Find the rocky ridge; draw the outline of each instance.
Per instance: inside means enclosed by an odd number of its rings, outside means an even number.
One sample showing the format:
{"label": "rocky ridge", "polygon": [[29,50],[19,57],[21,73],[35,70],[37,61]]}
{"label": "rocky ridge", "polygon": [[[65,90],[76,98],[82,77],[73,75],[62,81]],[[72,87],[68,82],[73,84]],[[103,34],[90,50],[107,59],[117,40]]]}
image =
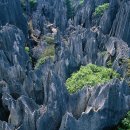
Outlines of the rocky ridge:
{"label": "rocky ridge", "polygon": [[[129,1],[127,0],[120,1],[110,0],[110,4],[109,9],[105,11],[103,15],[98,18],[98,22],[94,25],[96,18],[93,19],[93,13],[96,6],[107,1],[101,1],[87,0],[83,3],[77,11],[73,19],[68,21],[66,15],[66,9],[65,1],[61,0],[50,1],[40,0],[38,1],[37,10],[31,15],[33,16],[32,21],[34,31],[40,31],[40,35],[38,37],[38,41],[34,41],[34,39],[29,40],[30,50],[35,46],[34,43],[39,45],[39,42],[43,42],[43,46],[45,41],[41,39],[42,35],[46,35],[51,33],[48,28],[48,24],[53,23],[57,29],[57,33],[55,35],[55,55],[54,62],[48,59],[36,69],[34,68],[30,59],[30,55],[25,50],[25,44],[27,40],[26,33],[27,27],[27,23],[21,12],[20,2],[6,0],[0,3],[0,11],[2,7],[8,11],[0,14],[1,27],[0,30],[0,121],[0,130],[80,130],[111,130],[115,129],[120,121],[130,109],[130,89],[128,85],[129,78],[127,75],[127,64],[123,61],[129,58],[129,27],[128,29],[129,21]],[[65,84],[66,79],[75,71],[78,70],[81,65],[86,65],[89,63],[111,67],[122,75],[123,79],[124,80],[114,79],[109,83],[92,88],[86,87],[74,94],[70,95],[66,89]],[[124,21],[123,15],[124,11],[126,13]],[[18,16],[15,10],[20,13]],[[14,14],[11,16],[8,14]]]}

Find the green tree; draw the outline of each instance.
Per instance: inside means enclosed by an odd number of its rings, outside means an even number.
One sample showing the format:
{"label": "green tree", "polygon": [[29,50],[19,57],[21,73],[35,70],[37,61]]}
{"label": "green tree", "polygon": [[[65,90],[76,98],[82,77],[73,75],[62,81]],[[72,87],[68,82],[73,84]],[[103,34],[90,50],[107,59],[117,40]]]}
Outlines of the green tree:
{"label": "green tree", "polygon": [[104,11],[108,9],[109,7],[109,3],[105,3],[101,5],[98,6],[98,8],[97,6],[93,15],[95,16],[99,16],[103,15]]}
{"label": "green tree", "polygon": [[129,111],[126,116],[120,123],[118,127],[118,130],[130,130],[130,111]]}
{"label": "green tree", "polygon": [[111,79],[116,78],[120,78],[120,75],[113,70],[112,69],[101,66],[98,66],[93,64],[89,64],[86,66],[81,66],[80,70],[74,73],[73,73],[71,77],[67,79],[66,84],[67,88],[70,93],[74,93],[79,90],[83,88],[85,86],[90,86],[90,87],[98,85],[103,84],[110,81]]}
{"label": "green tree", "polygon": [[73,10],[71,0],[66,0],[67,12],[67,18],[69,19],[73,17]]}

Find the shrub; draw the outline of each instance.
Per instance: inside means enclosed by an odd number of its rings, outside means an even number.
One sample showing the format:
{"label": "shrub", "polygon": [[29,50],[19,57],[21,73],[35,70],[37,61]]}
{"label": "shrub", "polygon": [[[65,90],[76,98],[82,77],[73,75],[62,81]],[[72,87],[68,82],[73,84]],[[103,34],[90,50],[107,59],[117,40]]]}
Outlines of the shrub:
{"label": "shrub", "polygon": [[120,61],[125,67],[126,65],[126,72],[125,77],[128,84],[130,87],[130,59],[128,58],[129,59],[125,58],[122,58],[124,59],[120,59]]}
{"label": "shrub", "polygon": [[37,3],[37,0],[29,0],[31,8],[34,8]]}
{"label": "shrub", "polygon": [[67,88],[70,93],[73,93],[81,89],[86,85],[91,86],[89,87],[102,84],[107,82],[114,78],[117,78],[121,76],[113,70],[112,69],[101,66],[102,67],[98,66],[97,66],[93,64],[89,64],[86,66],[81,66],[80,70],[74,73],[73,73],[71,77],[67,79],[66,84]]}
{"label": "shrub", "polygon": [[44,39],[48,44],[54,44],[54,37],[50,36],[45,36]]}
{"label": "shrub", "polygon": [[73,17],[73,13],[75,12],[73,12],[72,1],[70,0],[66,0],[67,13],[67,19],[69,19]]}
{"label": "shrub", "polygon": [[[37,3],[37,0],[28,0],[31,8],[34,8]],[[21,1],[21,5],[24,11],[26,10],[26,4],[25,0],[19,0]]]}
{"label": "shrub", "polygon": [[130,130],[130,111],[129,111],[126,116],[121,122],[118,127],[118,130]]}
{"label": "shrub", "polygon": [[111,59],[110,58],[107,62],[107,67],[110,68],[112,67],[112,63],[113,64]]}
{"label": "shrub", "polygon": [[104,51],[97,53],[101,55],[101,56],[105,56],[108,52],[107,51]]}
{"label": "shrub", "polygon": [[80,0],[80,4],[83,4],[84,0]]}
{"label": "shrub", "polygon": [[28,54],[30,50],[29,47],[25,47],[26,54],[27,52]]}
{"label": "shrub", "polygon": [[38,60],[35,66],[35,68],[37,68],[41,65],[45,63],[46,60],[50,58],[51,59],[53,60],[54,59],[55,51],[54,46],[48,46]]}
{"label": "shrub", "polygon": [[105,3],[105,4],[100,5],[97,7],[96,8],[94,14],[93,13],[94,16],[103,15],[104,11],[108,9],[109,7],[109,3]]}
{"label": "shrub", "polygon": [[49,59],[54,60],[54,56],[47,56],[45,57],[41,57],[38,61],[35,67],[35,68],[39,68],[40,65],[44,64],[47,59]]}

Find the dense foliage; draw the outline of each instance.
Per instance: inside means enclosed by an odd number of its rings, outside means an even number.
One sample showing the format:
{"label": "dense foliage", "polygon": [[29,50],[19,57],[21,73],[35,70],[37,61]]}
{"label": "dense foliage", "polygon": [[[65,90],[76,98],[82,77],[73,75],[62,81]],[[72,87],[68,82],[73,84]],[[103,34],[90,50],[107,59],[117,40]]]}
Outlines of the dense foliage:
{"label": "dense foliage", "polygon": [[112,69],[101,66],[97,66],[93,64],[89,64],[86,66],[81,66],[80,70],[74,73],[73,73],[71,77],[67,79],[66,84],[67,88],[70,93],[73,93],[81,89],[86,85],[91,86],[93,86],[105,83],[111,80],[111,79],[120,77],[120,75],[113,70]]}
{"label": "dense foliage", "polygon": [[123,119],[119,125],[118,130],[130,130],[130,110],[127,114],[127,116]]}
{"label": "dense foliage", "polygon": [[72,1],[70,0],[66,0],[67,13],[67,18],[69,19],[73,17],[73,12]]}
{"label": "dense foliage", "polygon": [[109,7],[109,3],[105,3],[105,4],[100,5],[97,7],[96,8],[94,14],[94,16],[102,15],[106,9],[107,10]]}

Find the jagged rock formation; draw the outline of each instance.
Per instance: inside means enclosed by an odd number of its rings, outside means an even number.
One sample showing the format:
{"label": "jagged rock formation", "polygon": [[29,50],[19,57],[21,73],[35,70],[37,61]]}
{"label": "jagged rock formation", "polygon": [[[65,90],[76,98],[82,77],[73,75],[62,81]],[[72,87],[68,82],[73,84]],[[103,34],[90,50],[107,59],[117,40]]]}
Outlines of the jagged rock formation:
{"label": "jagged rock formation", "polygon": [[120,5],[119,10],[114,21],[113,26],[111,31],[111,35],[115,36],[122,39],[130,45],[130,38],[129,40],[130,34],[130,30],[129,26],[130,22],[129,15],[130,17],[130,8],[129,10],[130,1],[124,1],[126,2],[121,2]]}
{"label": "jagged rock formation", "polygon": [[84,3],[83,8],[79,9],[76,14],[74,18],[74,24],[77,25],[81,25],[86,28],[89,28],[91,26],[92,18],[92,14],[94,11],[95,5],[94,0],[89,0],[87,1],[88,0],[84,1]]}
{"label": "jagged rock formation", "polygon": [[108,3],[110,1],[108,0],[95,0],[95,4],[96,6],[100,5],[104,3]]}
{"label": "jagged rock formation", "polygon": [[21,29],[24,33],[24,35],[27,35],[27,24],[25,19],[22,14],[22,9],[20,5],[20,1],[13,0],[9,1],[11,0],[1,0],[0,3],[0,25],[2,26],[8,23],[11,24],[15,25]]}
{"label": "jagged rock formation", "polygon": [[[88,97],[87,102],[87,107],[85,107],[84,111],[81,116],[80,118],[76,119],[72,114],[68,113],[66,113],[62,120],[61,127],[60,125],[60,130],[70,130],[68,129],[75,130],[85,130],[103,130],[112,129],[116,128],[116,124],[118,124],[118,120],[123,118],[122,117],[122,116],[125,112],[126,107],[127,108],[130,109],[129,106],[125,105],[128,103],[129,104],[130,99],[126,100],[124,97],[124,95],[128,95],[129,98],[129,91],[130,91],[128,87],[124,82],[114,81],[112,83],[101,86],[99,86],[91,92],[90,97]],[[78,104],[81,106],[83,106],[79,104],[81,103]],[[117,115],[119,116],[114,116]]]}
{"label": "jagged rock formation", "polygon": [[[56,34],[54,34],[55,40],[54,44],[55,46],[55,57],[53,62],[48,58],[39,68],[34,69],[31,62],[31,53],[36,47],[30,43],[30,50],[29,55],[25,52],[26,30],[26,22],[22,21],[23,17],[20,7],[19,1],[15,0],[11,2],[7,0],[0,3],[0,10],[2,10],[8,2],[8,6],[6,6],[7,12],[0,12],[0,19],[2,27],[0,29],[0,121],[0,130],[76,130],[108,130],[115,129],[119,122],[125,115],[130,108],[130,89],[127,83],[129,79],[126,75],[127,71],[126,64],[121,61],[124,59],[129,59],[129,27],[127,32],[125,30],[129,24],[129,1],[125,0],[123,2],[111,0],[110,3],[109,9],[104,12],[103,16],[100,16],[96,25],[94,25],[95,21],[92,16],[96,6],[100,4],[109,1],[103,0],[99,0],[95,2],[94,0],[85,0],[83,4],[78,9],[74,17],[74,19],[67,21],[66,14],[66,8],[65,1],[61,0],[48,0],[50,1],[42,0],[38,1],[37,9],[33,14],[32,24],[35,32],[40,32],[39,39],[35,41],[38,45],[39,53],[41,53],[40,49],[44,51],[44,42],[42,35],[47,34],[52,35],[48,30],[48,23],[55,23],[55,26],[59,28]],[[65,86],[65,82],[68,77],[82,65],[86,65],[89,63],[111,67],[122,75],[123,80],[118,79],[114,79],[109,83],[91,88],[87,86],[83,89],[74,94],[70,95],[67,91]],[[118,18],[122,17],[123,10],[126,10],[125,24]],[[11,24],[4,25],[9,22]],[[8,16],[11,12],[11,17]],[[16,20],[17,16],[20,19]],[[19,12],[12,12],[16,10]],[[42,44],[43,48],[41,48]]]}
{"label": "jagged rock formation", "polygon": [[42,0],[38,0],[38,4],[36,12],[34,12],[33,17],[33,26],[34,30],[37,29],[41,31],[45,34],[46,32],[45,26],[49,23],[47,22],[53,23],[62,31],[64,31],[67,25],[67,18],[66,14],[67,10],[66,8],[65,1],[63,0],[54,0],[56,1],[48,0],[50,1]]}

